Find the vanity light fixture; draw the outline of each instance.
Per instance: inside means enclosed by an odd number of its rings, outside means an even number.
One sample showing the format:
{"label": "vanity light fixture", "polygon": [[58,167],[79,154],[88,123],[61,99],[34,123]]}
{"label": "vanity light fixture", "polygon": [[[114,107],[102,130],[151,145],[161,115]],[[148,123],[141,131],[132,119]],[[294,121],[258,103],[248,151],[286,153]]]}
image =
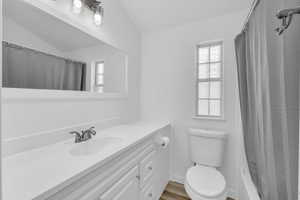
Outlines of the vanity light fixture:
{"label": "vanity light fixture", "polygon": [[102,6],[98,5],[99,6],[95,9],[94,18],[94,22],[96,26],[98,26],[102,25],[103,19],[103,10]]}
{"label": "vanity light fixture", "polygon": [[72,0],[72,11],[77,14],[81,13],[84,6],[85,6],[89,9],[94,13],[93,16],[93,20],[95,25],[98,26],[102,25],[103,21],[104,11],[103,6],[100,4],[103,3],[99,0]]}
{"label": "vanity light fixture", "polygon": [[83,4],[82,0],[72,0],[72,11],[76,14],[77,14],[81,13],[83,5]]}

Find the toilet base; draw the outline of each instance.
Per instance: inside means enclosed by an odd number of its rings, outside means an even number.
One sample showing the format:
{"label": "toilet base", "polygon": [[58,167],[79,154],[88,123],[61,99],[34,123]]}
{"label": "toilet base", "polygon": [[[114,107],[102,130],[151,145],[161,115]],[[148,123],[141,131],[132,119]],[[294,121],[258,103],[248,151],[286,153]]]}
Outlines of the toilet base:
{"label": "toilet base", "polygon": [[184,187],[189,197],[193,200],[226,200],[227,198],[227,191],[226,191],[221,195],[217,197],[209,198],[201,196],[197,194],[193,191],[192,190],[189,185],[185,182],[184,185]]}

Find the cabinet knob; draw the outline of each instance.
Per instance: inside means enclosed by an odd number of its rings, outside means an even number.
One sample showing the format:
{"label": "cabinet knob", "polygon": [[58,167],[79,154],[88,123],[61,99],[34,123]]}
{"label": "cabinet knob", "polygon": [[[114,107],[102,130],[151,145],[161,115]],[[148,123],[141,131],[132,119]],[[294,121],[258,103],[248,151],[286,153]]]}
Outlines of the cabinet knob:
{"label": "cabinet knob", "polygon": [[151,193],[149,193],[148,196],[151,197],[154,195]]}
{"label": "cabinet knob", "polygon": [[135,177],[139,180],[140,180],[140,176],[138,175]]}
{"label": "cabinet knob", "polygon": [[153,169],[152,166],[149,166],[148,169],[151,170]]}

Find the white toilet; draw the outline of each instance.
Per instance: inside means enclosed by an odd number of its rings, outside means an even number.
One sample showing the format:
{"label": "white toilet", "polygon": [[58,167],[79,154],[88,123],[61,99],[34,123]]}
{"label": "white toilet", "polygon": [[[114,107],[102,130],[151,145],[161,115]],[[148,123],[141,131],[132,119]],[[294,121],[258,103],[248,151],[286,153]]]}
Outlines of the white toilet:
{"label": "white toilet", "polygon": [[216,169],[221,166],[226,138],[227,138],[227,134],[223,132],[216,131],[212,131],[197,129],[189,129],[189,142],[191,159],[194,164],[194,166],[188,169],[185,179],[185,183],[184,185],[187,193],[192,200],[225,200],[227,196],[226,186],[226,182],[224,176]]}

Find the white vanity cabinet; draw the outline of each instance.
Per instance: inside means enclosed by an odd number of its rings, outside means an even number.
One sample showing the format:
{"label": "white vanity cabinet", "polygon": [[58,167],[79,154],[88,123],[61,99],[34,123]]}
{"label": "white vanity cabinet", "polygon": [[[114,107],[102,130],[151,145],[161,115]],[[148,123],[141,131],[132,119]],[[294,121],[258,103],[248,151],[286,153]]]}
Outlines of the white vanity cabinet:
{"label": "white vanity cabinet", "polygon": [[122,200],[126,199],[131,200],[139,200],[139,180],[138,175],[139,177],[139,171],[137,166],[136,166],[127,173],[116,183],[107,191],[99,197],[99,200]]}
{"label": "white vanity cabinet", "polygon": [[149,136],[113,158],[105,164],[99,167],[95,166],[89,173],[82,175],[73,182],[71,182],[58,190],[53,190],[52,194],[42,195],[35,199],[60,200],[158,200],[166,185],[169,179],[169,147],[164,148],[155,142],[155,138],[165,136],[169,137],[170,131],[169,125],[158,130]]}

